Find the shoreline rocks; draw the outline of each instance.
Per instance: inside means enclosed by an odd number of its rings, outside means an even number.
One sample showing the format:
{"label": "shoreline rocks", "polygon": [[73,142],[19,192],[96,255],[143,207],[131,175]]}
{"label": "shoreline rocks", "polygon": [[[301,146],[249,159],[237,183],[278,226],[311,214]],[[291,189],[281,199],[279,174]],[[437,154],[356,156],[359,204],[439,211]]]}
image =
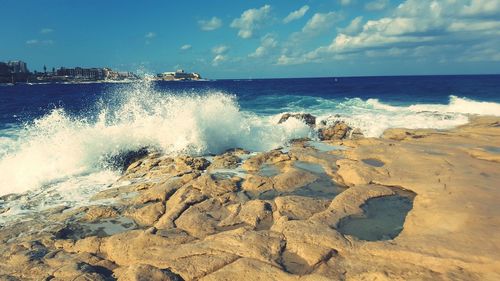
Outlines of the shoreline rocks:
{"label": "shoreline rocks", "polygon": [[[349,139],[349,149],[326,152],[298,143],[293,143],[287,151],[275,150],[253,154],[237,149],[209,158],[184,156],[168,157],[157,154],[149,154],[131,163],[116,184],[94,196],[91,206],[45,210],[2,225],[0,238],[0,280],[176,280],[234,280],[236,275],[251,280],[494,280],[500,279],[500,239],[492,234],[499,223],[500,190],[493,188],[500,184],[500,163],[496,161],[494,147],[500,146],[500,130],[497,119],[476,119],[473,124],[446,131],[425,131],[407,130],[402,133],[386,134],[387,138],[373,139],[357,139],[355,129],[340,121],[328,126],[321,124],[325,139]],[[412,193],[413,207],[406,217],[400,234],[392,240],[367,242],[350,235],[344,235],[337,229],[339,222],[348,217],[363,216],[363,207],[369,199]],[[340,193],[326,196],[311,192],[318,184],[340,189]]]}
{"label": "shoreline rocks", "polygon": [[[340,120],[335,120],[332,124],[328,124],[325,120],[321,121],[320,124],[316,125],[316,117],[308,113],[298,113],[294,114],[288,113],[283,114],[278,122],[280,124],[286,121],[290,118],[294,118],[303,122],[307,125],[313,129],[317,129],[317,133],[318,137],[321,141],[329,140],[358,139],[364,138],[362,131],[358,128],[353,128],[344,121]],[[335,118],[339,118],[341,116],[335,115]]]}

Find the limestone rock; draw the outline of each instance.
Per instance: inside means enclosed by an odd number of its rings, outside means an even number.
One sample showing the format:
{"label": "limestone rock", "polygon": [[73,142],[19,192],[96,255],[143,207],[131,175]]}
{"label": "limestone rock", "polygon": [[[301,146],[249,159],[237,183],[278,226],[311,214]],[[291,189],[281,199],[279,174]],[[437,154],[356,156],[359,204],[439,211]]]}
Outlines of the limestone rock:
{"label": "limestone rock", "polygon": [[149,226],[154,224],[159,218],[159,217],[163,215],[165,211],[165,207],[163,202],[158,202],[147,204],[136,209],[132,209],[127,212],[130,217],[140,226]]}
{"label": "limestone rock", "polygon": [[199,190],[190,185],[185,185],[176,191],[169,199],[166,204],[166,210],[162,217],[158,221],[154,226],[160,229],[163,228],[170,228],[174,227],[174,221],[188,208],[192,205],[200,202],[208,198]]}
{"label": "limestone rock", "polygon": [[274,188],[279,191],[292,191],[300,187],[302,187],[315,181],[319,178],[312,173],[299,169],[291,168],[284,171],[286,172],[281,173],[273,178],[274,182]]}
{"label": "limestone rock", "polygon": [[308,113],[299,113],[295,114],[285,113],[287,114],[283,114],[278,122],[278,124],[280,124],[286,121],[290,118],[294,118],[304,122],[307,125],[311,127],[314,127],[316,123],[316,117]]}
{"label": "limestone rock", "polygon": [[114,217],[118,215],[118,213],[114,207],[110,206],[90,206],[86,212],[85,211],[85,215],[83,219],[90,222],[95,221],[101,219]]}
{"label": "limestone rock", "polygon": [[188,208],[175,222],[177,228],[181,229],[195,237],[201,238],[217,232],[217,226],[220,221],[229,216],[230,212],[216,199],[212,198]]}
{"label": "limestone rock", "polygon": [[290,160],[291,159],[289,155],[279,150],[271,150],[273,151],[261,153],[246,160],[242,165],[243,168],[249,171],[255,171],[259,170],[262,164],[267,163],[277,163]]}
{"label": "limestone rock", "polygon": [[151,202],[165,202],[177,189],[181,187],[183,183],[181,179],[177,178],[173,178],[175,179],[170,179],[166,182],[157,184],[147,190],[142,192],[134,201],[137,204],[143,204]]}
{"label": "limestone rock", "polygon": [[237,167],[241,160],[241,158],[231,153],[223,153],[225,154],[215,156],[210,166],[210,170],[217,169],[233,169]]}
{"label": "limestone rock", "polygon": [[[353,129],[344,122],[342,121],[336,121],[334,124],[323,128],[318,129],[318,135],[321,141],[322,140],[339,140],[350,137],[349,136],[349,134]],[[359,132],[357,132],[356,135],[359,136]]]}
{"label": "limestone rock", "polygon": [[316,213],[322,212],[329,207],[330,201],[328,200],[318,199],[306,197],[298,196],[279,196],[274,201],[276,205],[277,211],[279,214],[287,217],[293,220],[305,220],[309,218]]}
{"label": "limestone rock", "polygon": [[206,173],[198,178],[192,183],[193,187],[198,189],[205,195],[211,197],[215,197],[220,196],[226,193],[235,192],[238,188],[238,184],[241,179],[236,177],[232,178],[227,178],[219,179],[213,174]]}
{"label": "limestone rock", "polygon": [[144,264],[135,264],[130,266],[117,268],[114,272],[116,277],[117,277],[118,281],[178,281],[182,280],[179,276],[173,273],[167,269],[160,269],[150,265]]}

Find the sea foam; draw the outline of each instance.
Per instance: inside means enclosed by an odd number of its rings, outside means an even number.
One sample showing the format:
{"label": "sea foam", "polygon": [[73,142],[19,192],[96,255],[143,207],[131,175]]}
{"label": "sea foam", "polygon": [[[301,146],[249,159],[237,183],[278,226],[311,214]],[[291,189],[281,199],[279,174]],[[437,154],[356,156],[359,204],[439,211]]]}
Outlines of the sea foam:
{"label": "sea foam", "polygon": [[0,170],[2,174],[0,181],[0,195],[11,193],[18,193],[34,188],[67,180],[73,177],[81,177],[114,167],[107,161],[114,156],[146,147],[157,149],[167,154],[185,153],[192,155],[202,155],[218,153],[230,148],[239,147],[255,151],[268,150],[284,144],[291,138],[311,136],[311,129],[298,120],[292,119],[282,124],[276,124],[272,118],[261,117],[241,110],[234,96],[216,91],[207,91],[199,94],[187,93],[158,93],[147,84],[136,84],[115,93],[114,102],[103,102],[98,111],[90,116],[71,116],[62,108],[57,109],[25,126],[19,133],[15,142],[0,157]]}
{"label": "sea foam", "polygon": [[66,181],[89,187],[96,182],[103,187],[112,182],[119,176],[119,170],[110,160],[126,153],[147,147],[174,155],[178,154],[203,155],[220,153],[227,149],[238,147],[253,151],[264,151],[284,145],[291,139],[305,137],[315,138],[315,132],[300,121],[292,118],[281,124],[277,122],[284,112],[307,112],[318,116],[317,122],[343,120],[353,127],[360,128],[366,137],[378,137],[388,128],[400,127],[409,128],[428,128],[445,129],[468,123],[469,114],[500,115],[500,103],[484,102],[451,96],[448,104],[391,105],[376,99],[328,99],[310,96],[274,95],[260,97],[258,107],[242,109],[234,95],[214,90],[207,90],[196,93],[189,92],[175,93],[156,90],[150,83],[138,83],[116,88],[85,114],[72,115],[63,108],[58,108],[16,130],[11,130],[0,137],[0,195],[22,192],[39,187],[64,186]]}

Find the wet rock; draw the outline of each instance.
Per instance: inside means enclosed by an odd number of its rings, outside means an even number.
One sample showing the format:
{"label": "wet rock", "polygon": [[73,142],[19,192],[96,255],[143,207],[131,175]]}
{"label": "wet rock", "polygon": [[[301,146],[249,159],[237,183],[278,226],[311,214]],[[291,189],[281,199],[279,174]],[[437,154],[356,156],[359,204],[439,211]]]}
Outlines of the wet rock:
{"label": "wet rock", "polygon": [[273,164],[285,161],[291,160],[291,157],[286,153],[281,152],[283,151],[277,150],[271,150],[273,151],[261,153],[246,160],[242,165],[243,168],[249,171],[258,171],[262,165],[266,163],[269,164]]}
{"label": "wet rock", "polygon": [[206,169],[210,164],[210,162],[204,158],[198,157],[185,156],[181,156],[174,159],[177,171],[182,172],[190,171],[193,170],[198,171],[202,171]]}
{"label": "wet rock", "polygon": [[219,169],[233,169],[237,167],[241,161],[241,158],[236,155],[232,153],[223,153],[225,154],[219,155],[214,157],[212,162],[210,166],[210,170]]}
{"label": "wet rock", "polygon": [[91,222],[101,219],[107,218],[116,217],[118,214],[117,210],[114,207],[110,206],[103,206],[100,205],[96,206],[90,206],[86,212],[85,213],[85,217],[84,215],[83,220]]}
{"label": "wet rock", "polygon": [[278,122],[278,124],[280,124],[286,121],[290,118],[294,118],[299,120],[303,122],[307,125],[311,127],[314,127],[316,123],[316,117],[308,113],[299,113],[295,114],[285,113],[287,114],[283,114]]}
{"label": "wet rock", "polygon": [[147,148],[141,148],[141,149],[133,151],[127,151],[116,155],[112,155],[103,160],[108,163],[114,168],[118,168],[124,171],[130,168],[130,166],[136,162],[140,159],[144,158],[145,157],[149,154],[149,152]]}
{"label": "wet rock", "polygon": [[350,138],[355,140],[364,138],[364,135],[361,130],[362,129],[356,128],[355,129],[351,131],[349,139]]}
{"label": "wet rock", "polygon": [[316,213],[309,218],[309,220],[328,225],[332,227],[336,227],[340,220],[351,215],[360,214],[364,211],[360,208],[368,199],[384,196],[393,195],[394,191],[390,188],[378,185],[365,185],[363,186],[355,186],[351,187],[334,198],[329,205],[327,209]]}
{"label": "wet rock", "polygon": [[[342,121],[336,121],[334,124],[323,128],[318,129],[318,135],[321,141],[322,140],[339,140],[350,137],[349,136],[349,134],[353,129],[344,122]],[[359,135],[358,133],[355,135]]]}

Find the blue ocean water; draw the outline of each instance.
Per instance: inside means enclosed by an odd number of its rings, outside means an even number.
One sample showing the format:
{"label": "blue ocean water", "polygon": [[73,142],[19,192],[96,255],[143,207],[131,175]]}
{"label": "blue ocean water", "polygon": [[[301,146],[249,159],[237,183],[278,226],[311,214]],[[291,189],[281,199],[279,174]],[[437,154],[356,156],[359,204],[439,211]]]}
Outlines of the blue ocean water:
{"label": "blue ocean water", "polygon": [[283,112],[309,112],[328,122],[341,119],[355,127],[359,127],[366,136],[379,136],[385,129],[393,127],[422,128],[449,128],[466,123],[470,114],[500,115],[500,75],[485,75],[481,76],[430,76],[329,78],[226,80],[187,82],[141,82],[128,84],[106,83],[78,84],[55,84],[0,86],[0,170],[3,174],[0,178],[0,195],[15,192],[21,192],[55,184],[65,186],[87,186],[107,184],[118,176],[106,162],[111,156],[145,147],[153,147],[168,154],[185,153],[199,155],[218,153],[228,148],[241,147],[255,151],[265,150],[284,145],[292,138],[308,136],[314,138],[315,132],[300,121],[292,119],[282,124],[276,124]]}

